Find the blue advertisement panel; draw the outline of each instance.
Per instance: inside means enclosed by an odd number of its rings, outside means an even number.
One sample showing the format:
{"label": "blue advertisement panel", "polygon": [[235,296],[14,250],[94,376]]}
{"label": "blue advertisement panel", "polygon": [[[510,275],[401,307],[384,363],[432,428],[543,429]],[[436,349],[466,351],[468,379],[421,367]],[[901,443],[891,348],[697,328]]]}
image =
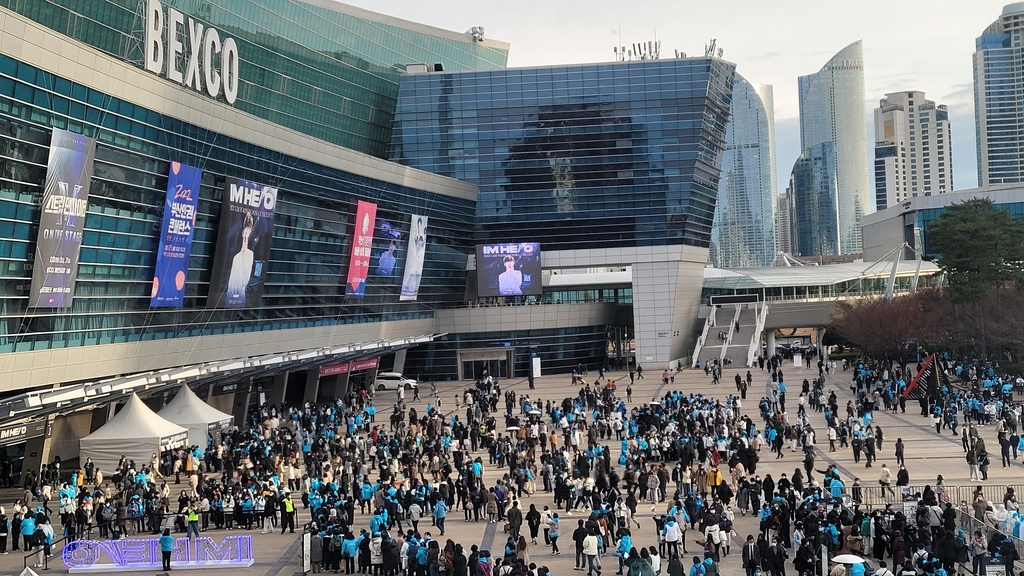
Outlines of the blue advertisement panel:
{"label": "blue advertisement panel", "polygon": [[408,250],[401,290],[400,301],[416,301],[418,294],[423,270],[426,242],[426,228],[428,220],[426,216],[412,214],[411,219],[410,234],[408,244]]}
{"label": "blue advertisement panel", "polygon": [[172,161],[170,166],[163,218],[153,281],[150,307],[181,307],[183,303],[199,197],[202,170]]}
{"label": "blue advertisement panel", "polygon": [[84,229],[95,150],[95,139],[60,129],[53,129],[43,196],[28,307],[61,308],[71,307]]}
{"label": "blue advertisement panel", "polygon": [[266,275],[266,266],[269,258],[278,189],[253,182],[226,178],[216,251],[212,268],[208,305],[212,307],[259,308]]}

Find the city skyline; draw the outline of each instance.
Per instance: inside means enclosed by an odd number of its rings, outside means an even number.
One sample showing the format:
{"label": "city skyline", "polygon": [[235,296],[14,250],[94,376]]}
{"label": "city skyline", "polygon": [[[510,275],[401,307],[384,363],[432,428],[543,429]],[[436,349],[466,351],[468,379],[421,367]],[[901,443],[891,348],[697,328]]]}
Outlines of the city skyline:
{"label": "city skyline", "polygon": [[[985,0],[969,4],[946,0],[893,4],[875,0],[855,5],[813,3],[801,0],[786,0],[780,4],[738,3],[703,5],[697,12],[683,5],[638,5],[625,12],[620,5],[600,0],[584,4],[577,2],[495,5],[456,0],[436,7],[404,0],[348,0],[352,4],[407,19],[457,30],[483,25],[487,36],[511,43],[509,67],[612,61],[612,46],[624,44],[660,39],[662,55],[672,57],[676,48],[690,55],[703,55],[705,42],[715,37],[725,59],[737,64],[737,71],[753,83],[774,85],[778,174],[788,175],[800,153],[797,78],[819,69],[822,63],[851,42],[864,40],[865,80],[864,123],[867,142],[874,142],[873,110],[886,93],[917,90],[926,92],[932,100],[947,104],[953,128],[954,190],[977,186],[972,59],[977,36],[1000,15],[1006,0]],[[878,24],[879,13],[894,22],[915,22],[911,33],[894,34]],[[777,34],[791,26],[794,13],[801,16],[800,34]],[[781,194],[788,182],[788,177],[779,177],[776,190]],[[543,19],[527,16],[537,12],[548,15]],[[839,31],[834,22],[845,23]]]}

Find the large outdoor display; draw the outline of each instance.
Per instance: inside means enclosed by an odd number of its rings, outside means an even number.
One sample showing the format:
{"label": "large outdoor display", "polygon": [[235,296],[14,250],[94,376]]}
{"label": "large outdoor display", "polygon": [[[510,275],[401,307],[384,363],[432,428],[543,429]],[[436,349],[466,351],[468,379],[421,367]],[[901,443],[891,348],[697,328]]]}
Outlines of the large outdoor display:
{"label": "large outdoor display", "polygon": [[95,139],[54,128],[50,146],[30,292],[29,307],[56,308],[69,307],[72,301],[84,229],[95,150]]}
{"label": "large outdoor display", "polygon": [[266,275],[266,265],[269,258],[278,189],[228,177],[225,186],[217,244],[210,283],[209,304],[214,307],[259,307]]}
{"label": "large outdoor display", "polygon": [[539,243],[535,242],[517,243],[487,244],[477,246],[477,273],[478,295],[484,297],[533,295],[538,296],[542,294],[541,275],[541,259]]}
{"label": "large outdoor display", "polygon": [[369,270],[377,208],[376,204],[363,201],[358,201],[352,249],[347,277],[346,290],[346,296],[364,297],[366,280]]}
{"label": "large outdoor display", "polygon": [[197,212],[202,170],[178,163],[173,161],[170,166],[163,218],[153,281],[150,306],[155,307],[180,307],[183,303]]}
{"label": "large outdoor display", "polygon": [[[74,540],[65,544],[60,556],[70,573],[98,573],[160,571],[162,564],[160,538],[141,538],[137,539],[103,540]],[[181,537],[175,538],[171,556],[171,567],[179,569],[204,569],[243,568],[252,566],[255,562],[251,534],[225,536],[219,543],[208,537],[185,538]]]}
{"label": "large outdoor display", "polygon": [[414,214],[411,216],[410,231],[406,260],[400,298],[401,301],[413,301],[417,298],[423,270],[426,244],[426,229],[428,217]]}

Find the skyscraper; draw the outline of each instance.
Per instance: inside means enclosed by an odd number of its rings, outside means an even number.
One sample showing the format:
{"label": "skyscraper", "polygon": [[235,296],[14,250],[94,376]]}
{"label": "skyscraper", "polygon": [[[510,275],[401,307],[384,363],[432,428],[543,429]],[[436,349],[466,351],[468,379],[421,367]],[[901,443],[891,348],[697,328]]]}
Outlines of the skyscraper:
{"label": "skyscraper", "polygon": [[789,192],[776,196],[776,233],[778,252],[792,253],[791,234],[791,225],[789,199]]}
{"label": "skyscraper", "polygon": [[[802,154],[794,168],[794,172],[814,168],[816,177],[791,177],[796,188],[790,202],[794,207],[792,244],[798,255],[829,255],[859,253],[862,249],[860,219],[870,208],[864,104],[865,97],[862,42],[858,40],[837,53],[819,72],[799,78],[800,125]],[[814,213],[830,221],[811,223],[797,215]],[[833,185],[835,197],[815,198],[818,193],[832,193]],[[801,185],[815,185],[816,189],[802,189]],[[826,178],[823,169],[835,173]],[[823,209],[834,201],[835,209]],[[837,232],[834,240],[831,235],[833,229]],[[814,250],[809,253],[801,252],[805,249]],[[804,240],[805,233],[812,236]]]}
{"label": "skyscraper", "polygon": [[794,255],[807,256],[838,255],[841,241],[841,226],[835,146],[832,142],[824,142],[805,149],[794,165],[787,194],[790,205],[791,247]]}
{"label": "skyscraper", "polygon": [[711,260],[716,266],[733,267],[768,266],[774,259],[777,251],[775,206],[776,182],[773,94],[771,85],[753,85],[737,73],[734,79],[733,97],[730,110],[731,118],[726,131],[726,147],[724,153],[712,234]]}
{"label": "skyscraper", "polygon": [[1024,100],[1020,97],[1024,87],[1024,54],[1021,47],[1024,36],[1024,1],[1004,6],[1001,17],[987,27],[976,41],[976,51],[974,55],[974,87],[977,140],[978,180],[981,187],[997,184],[1021,182],[1024,177]]}
{"label": "skyscraper", "polygon": [[881,210],[912,197],[946,193],[952,189],[951,135],[947,107],[925,99],[925,93],[918,91],[887,93],[874,112],[875,132],[875,148],[874,165],[876,209]]}

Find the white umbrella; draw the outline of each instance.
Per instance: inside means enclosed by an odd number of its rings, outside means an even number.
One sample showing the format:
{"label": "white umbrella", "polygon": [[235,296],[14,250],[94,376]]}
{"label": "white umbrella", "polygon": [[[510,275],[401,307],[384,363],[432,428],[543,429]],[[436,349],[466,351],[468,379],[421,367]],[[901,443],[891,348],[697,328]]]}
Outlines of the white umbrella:
{"label": "white umbrella", "polygon": [[647,404],[652,405],[661,405],[661,402],[659,401],[651,401]]}
{"label": "white umbrella", "polygon": [[832,558],[832,562],[843,564],[858,564],[865,563],[864,559],[858,556],[851,554],[842,554]]}
{"label": "white umbrella", "polygon": [[533,410],[529,411],[529,414],[532,415],[538,416],[543,414],[543,412],[539,410]]}
{"label": "white umbrella", "polygon": [[519,431],[520,429],[520,427],[516,426],[511,426],[506,428],[506,431]]}

